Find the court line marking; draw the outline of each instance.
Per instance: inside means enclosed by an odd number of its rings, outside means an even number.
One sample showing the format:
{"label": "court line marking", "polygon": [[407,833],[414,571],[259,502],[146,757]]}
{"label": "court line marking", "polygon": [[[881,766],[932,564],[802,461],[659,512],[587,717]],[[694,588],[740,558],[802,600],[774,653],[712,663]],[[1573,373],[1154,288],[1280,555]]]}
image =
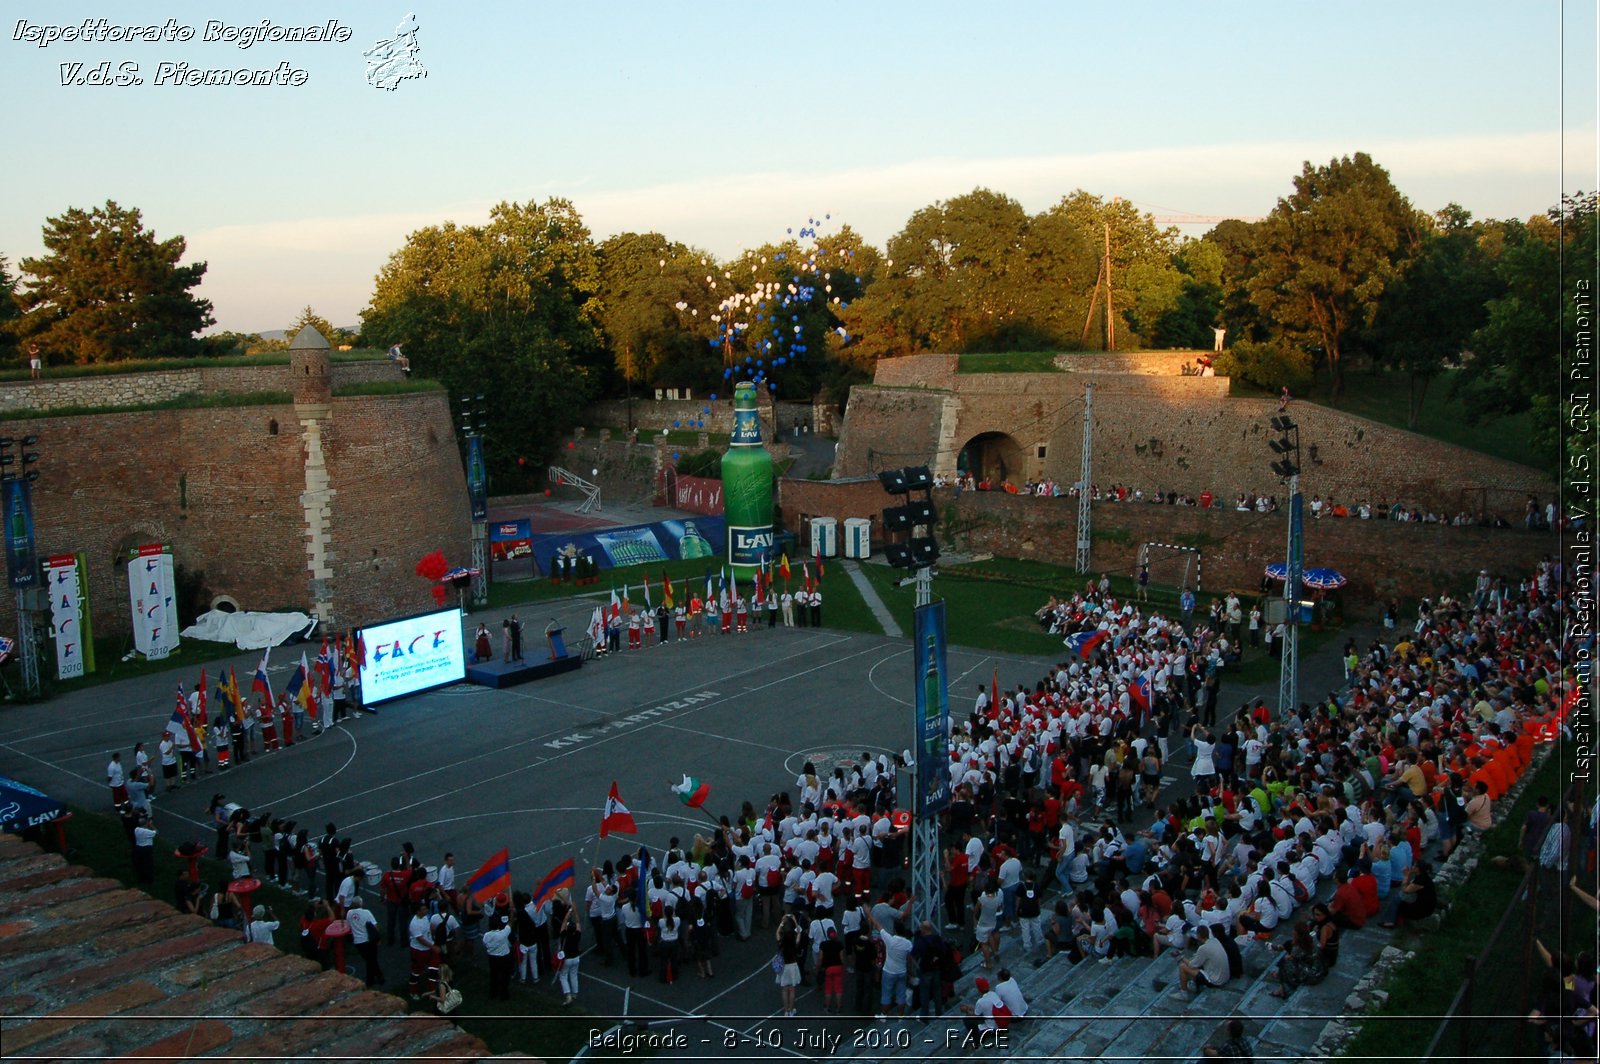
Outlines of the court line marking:
{"label": "court line marking", "polygon": [[713,733],[682,727],[665,722],[661,722],[660,726],[669,730],[674,730],[715,740],[753,746],[791,756],[795,752],[790,749]]}
{"label": "court line marking", "polygon": [[[304,794],[321,786],[343,773],[354,762],[358,748],[358,744],[352,732],[347,728],[337,729],[348,738],[351,744],[351,750],[344,763],[331,773],[319,780],[291,794],[268,801],[259,803],[262,808],[269,809]],[[302,738],[301,742],[309,741]]]}
{"label": "court line marking", "polygon": [[872,666],[868,672],[868,681],[875,690],[885,697],[904,706],[912,706],[912,702],[888,692],[876,681],[876,671],[884,664],[901,656],[900,652],[892,650]]}
{"label": "court line marking", "polygon": [[[387,783],[364,792],[368,796],[393,787],[406,785],[424,777],[452,770],[482,759],[492,757],[500,758],[521,747],[572,733],[564,728],[543,733],[499,750],[488,751],[449,765],[440,766]],[[534,766],[523,764],[507,771],[475,781],[405,805],[390,809],[384,813],[347,825],[347,830],[352,830],[385,816],[404,812],[415,807],[459,794],[466,790],[512,776]],[[625,734],[636,734],[661,722],[652,721],[544,758],[536,764],[543,765],[572,753],[591,750]],[[876,649],[870,648],[844,658],[835,659],[773,681],[765,686],[770,686],[806,675]],[[735,696],[723,696],[685,709],[677,719],[728,701]],[[771,666],[763,664],[744,671],[760,671]],[[817,649],[849,641],[849,636]],[[684,691],[706,690],[705,685]]]}

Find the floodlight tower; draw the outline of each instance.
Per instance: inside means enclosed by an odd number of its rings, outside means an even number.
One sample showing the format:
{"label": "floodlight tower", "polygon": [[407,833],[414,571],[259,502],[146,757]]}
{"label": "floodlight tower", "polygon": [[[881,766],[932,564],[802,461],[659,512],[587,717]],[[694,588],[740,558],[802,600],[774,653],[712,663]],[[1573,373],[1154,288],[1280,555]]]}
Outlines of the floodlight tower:
{"label": "floodlight tower", "polygon": [[1280,435],[1269,441],[1269,448],[1280,457],[1269,466],[1274,473],[1288,480],[1290,497],[1284,598],[1286,606],[1285,636],[1282,641],[1280,670],[1279,713],[1284,714],[1298,706],[1298,628],[1300,617],[1300,587],[1303,562],[1303,500],[1299,489],[1300,459],[1299,427],[1285,414],[1271,419],[1271,428]]}
{"label": "floodlight tower", "polygon": [[[885,552],[890,565],[916,571],[916,607],[931,605],[931,568],[940,554],[933,533],[936,515],[931,496],[932,476],[927,466],[885,471],[878,476],[888,494],[905,499],[905,504],[884,509],[884,530],[910,532],[907,543],[886,543]],[[947,792],[943,801],[931,802],[921,781],[930,773],[947,771],[943,764],[925,764],[929,748],[926,732],[930,725],[926,716],[914,720],[911,750],[918,752],[912,783],[911,868],[913,924],[918,927],[924,919],[938,925],[942,894],[938,815],[948,804]],[[941,758],[947,746],[948,722],[936,704],[924,710],[939,718],[933,727],[942,732],[935,746]],[[923,647],[914,644],[913,651],[918,667],[917,677],[922,677]],[[934,692],[924,691],[924,699],[939,698],[939,677],[934,676]],[[909,498],[920,493],[921,499]]]}

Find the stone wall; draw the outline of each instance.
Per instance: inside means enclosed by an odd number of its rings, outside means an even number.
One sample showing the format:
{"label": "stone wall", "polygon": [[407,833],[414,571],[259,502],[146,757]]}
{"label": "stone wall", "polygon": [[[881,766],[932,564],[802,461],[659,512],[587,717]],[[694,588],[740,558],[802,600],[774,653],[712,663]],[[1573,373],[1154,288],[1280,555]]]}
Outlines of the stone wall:
{"label": "stone wall", "polygon": [[[187,395],[242,394],[291,390],[289,365],[269,364],[257,366],[202,366],[164,371],[20,381],[0,382],[0,415],[16,411],[47,411],[67,408],[132,406],[171,401]],[[332,369],[334,388],[405,378],[398,365],[385,359],[359,362],[335,362]]]}
{"label": "stone wall", "polygon": [[[1086,379],[1094,382],[1093,482],[1197,495],[1206,490],[1229,500],[1241,492],[1283,495],[1283,484],[1270,472],[1269,421],[1277,412],[1276,399],[1228,398],[1228,379],[1131,372],[945,375],[954,356],[919,356],[883,362],[874,385],[853,389],[834,470],[841,476],[863,475],[900,465],[928,463],[939,473],[954,475],[959,453],[977,436],[993,433],[1012,442],[1005,476],[1016,482],[1045,478],[1072,485],[1078,479],[1082,444],[1083,398]],[[1490,510],[1518,519],[1528,493],[1546,500],[1555,490],[1550,478],[1536,470],[1317,405],[1295,403],[1289,411],[1301,428],[1304,492],[1345,502],[1400,502],[1446,512]],[[1147,356],[1066,356],[1071,360],[1163,361],[1182,353],[1153,353]],[[951,389],[905,386],[917,377],[952,381]]]}
{"label": "stone wall", "polygon": [[[307,609],[312,601],[306,551],[304,447],[296,408],[287,404],[40,418],[0,423],[0,435],[35,434],[42,457],[33,496],[39,554],[85,552],[96,627],[103,634],[127,632],[130,623],[125,565],[126,549],[145,543],[171,542],[178,565],[202,573],[211,594],[231,596],[244,610]],[[418,557],[441,548],[452,562],[466,563],[471,549],[465,483],[444,392],[334,399],[321,439],[334,493],[329,525],[334,619],[340,624],[363,623],[432,606],[427,585],[411,571]],[[15,631],[12,600],[0,595],[0,631]]]}

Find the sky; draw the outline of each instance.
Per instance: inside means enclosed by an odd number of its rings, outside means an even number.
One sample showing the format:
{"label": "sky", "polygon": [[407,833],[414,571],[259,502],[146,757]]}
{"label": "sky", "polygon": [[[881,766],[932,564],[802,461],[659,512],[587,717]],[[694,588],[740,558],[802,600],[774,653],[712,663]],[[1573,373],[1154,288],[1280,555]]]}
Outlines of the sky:
{"label": "sky", "polygon": [[[2,1],[0,13],[0,97],[8,101],[7,162],[0,180],[0,251],[12,264],[39,253],[46,218],[111,200],[140,210],[157,237],[185,236],[189,257],[209,264],[199,294],[212,301],[220,330],[281,330],[308,304],[339,326],[356,325],[380,267],[414,229],[443,222],[482,223],[495,202],[570,198],[596,237],[650,229],[727,258],[827,214],[881,247],[919,208],[984,186],[1041,211],[1076,189],[1128,199],[1156,215],[1259,217],[1269,212],[1304,164],[1367,151],[1417,207],[1433,210],[1455,201],[1479,217],[1528,217],[1596,184],[1596,10],[1593,0],[1293,3],[877,2],[785,4],[399,0],[243,3]],[[48,27],[81,26],[84,20],[192,29],[189,41],[50,40]],[[382,85],[392,66],[370,71],[364,52],[392,39],[409,15],[422,76]],[[174,85],[183,63],[195,69],[292,71],[299,85]],[[348,41],[240,43],[237,29],[338,24]],[[77,84],[104,62],[142,84]],[[205,40],[211,21],[231,27],[233,39]]]}

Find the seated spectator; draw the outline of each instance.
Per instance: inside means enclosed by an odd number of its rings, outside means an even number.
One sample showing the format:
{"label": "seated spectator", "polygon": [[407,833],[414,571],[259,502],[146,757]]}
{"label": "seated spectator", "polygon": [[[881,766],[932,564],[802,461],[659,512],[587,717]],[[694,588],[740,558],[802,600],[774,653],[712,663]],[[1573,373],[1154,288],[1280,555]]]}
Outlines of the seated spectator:
{"label": "seated spectator", "polygon": [[1194,933],[1198,944],[1192,957],[1179,960],[1179,989],[1187,993],[1198,994],[1199,990],[1208,987],[1221,987],[1229,981],[1230,975],[1229,958],[1218,939],[1207,926],[1201,925]]}
{"label": "seated spectator", "polygon": [[1202,1051],[1207,1059],[1219,1060],[1239,1064],[1251,1064],[1254,1060],[1253,1051],[1249,1039],[1244,1036],[1244,1022],[1238,1018],[1231,1018],[1227,1025],[1227,1039],[1219,1045],[1206,1045]]}

